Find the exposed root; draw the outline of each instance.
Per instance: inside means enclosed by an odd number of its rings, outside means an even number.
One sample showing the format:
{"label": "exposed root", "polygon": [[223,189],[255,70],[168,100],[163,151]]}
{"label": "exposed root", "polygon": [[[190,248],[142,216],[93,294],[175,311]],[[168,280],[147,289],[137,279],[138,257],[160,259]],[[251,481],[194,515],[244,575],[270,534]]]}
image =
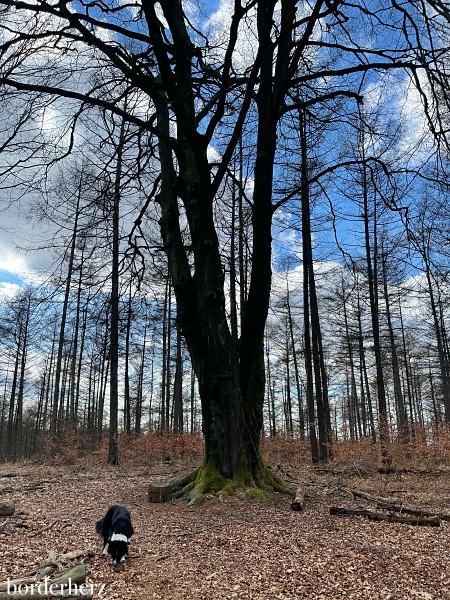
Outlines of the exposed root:
{"label": "exposed root", "polygon": [[262,502],[267,499],[267,493],[275,491],[295,497],[295,488],[278,478],[269,467],[262,465],[257,473],[253,474],[247,469],[242,469],[236,473],[233,479],[226,479],[215,466],[212,461],[208,461],[192,472],[169,482],[173,498],[186,500],[188,505],[199,504],[204,500],[206,494],[214,494],[222,501],[233,495],[247,499]]}

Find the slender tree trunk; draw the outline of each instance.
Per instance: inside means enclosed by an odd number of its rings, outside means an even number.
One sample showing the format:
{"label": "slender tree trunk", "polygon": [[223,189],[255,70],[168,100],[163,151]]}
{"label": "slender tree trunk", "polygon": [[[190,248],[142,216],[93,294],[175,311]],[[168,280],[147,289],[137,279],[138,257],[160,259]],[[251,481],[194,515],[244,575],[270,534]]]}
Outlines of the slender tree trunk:
{"label": "slender tree trunk", "polygon": [[151,367],[149,398],[149,408],[148,427],[149,431],[153,431],[153,420],[152,416],[153,406],[154,382],[154,372],[155,350],[155,330],[153,330],[152,337]]}
{"label": "slender tree trunk", "polygon": [[245,310],[247,294],[247,262],[245,258],[245,238],[246,226],[244,216],[242,186],[244,185],[243,178],[243,157],[242,138],[239,141],[239,182],[238,205],[238,256],[239,274],[240,314],[241,332],[245,316]]}
{"label": "slender tree trunk", "polygon": [[[369,287],[369,295],[371,312],[372,330],[376,368],[378,405],[379,431],[383,461],[388,461],[386,445],[389,441],[389,431],[386,400],[386,395],[382,362],[381,349],[378,305],[377,298],[377,282],[376,275],[377,253],[374,249],[374,257],[372,260],[372,250],[370,236],[368,182],[366,169],[364,135],[361,131],[361,142],[360,146],[362,155],[362,161],[363,176],[362,180],[363,196],[363,215],[365,235],[365,244],[367,271],[367,276]],[[374,225],[376,222],[376,209],[374,212]],[[373,245],[376,246],[376,238]],[[376,224],[374,228],[376,232]]]}
{"label": "slender tree trunk", "polygon": [[98,439],[101,439],[103,434],[103,423],[106,392],[111,362],[110,359],[110,355],[108,347],[108,339],[107,332],[105,332],[105,337],[102,357],[101,358],[101,368],[98,387],[96,417],[96,435],[98,435]]}
{"label": "slender tree trunk", "polygon": [[143,397],[143,386],[145,367],[146,344],[147,330],[147,321],[145,325],[142,345],[141,360],[139,371],[138,385],[137,394],[136,406],[135,423],[135,434],[140,436],[141,432],[142,415]]}
{"label": "slender tree trunk", "polygon": [[238,344],[238,328],[237,309],[236,286],[236,243],[235,239],[236,235],[236,187],[233,181],[232,184],[232,194],[231,217],[230,234],[231,232],[230,247],[229,274],[230,280],[230,322],[231,332],[236,345]]}
{"label": "slender tree trunk", "polygon": [[83,318],[81,332],[81,336],[80,347],[79,351],[77,372],[76,383],[75,402],[74,415],[74,429],[77,430],[78,428],[78,418],[80,395],[81,376],[83,360],[83,356],[85,343],[87,324],[88,307],[89,299],[88,299],[84,307],[83,314]]}
{"label": "slender tree trunk", "polygon": [[119,263],[120,241],[120,211],[122,168],[125,131],[125,121],[121,122],[119,138],[116,150],[117,156],[116,161],[114,185],[112,200],[112,262],[111,279],[110,316],[110,404],[109,427],[109,440],[108,463],[114,465],[119,464],[118,441],[118,374],[119,352]]}
{"label": "slender tree trunk", "polygon": [[30,318],[31,295],[28,295],[27,305],[24,320],[22,348],[20,373],[15,422],[15,458],[19,458],[23,456],[24,449],[23,442],[23,413],[24,391],[26,368],[26,363],[28,351],[29,324]]}
{"label": "slender tree trunk", "polygon": [[174,392],[173,396],[174,416],[174,432],[178,434],[183,432],[184,427],[183,418],[183,392],[182,388],[183,374],[183,367],[181,341],[181,334],[179,325],[176,326],[176,365],[174,381]]}
{"label": "slender tree trunk", "polygon": [[342,282],[343,305],[344,313],[344,321],[345,327],[347,348],[350,370],[350,392],[349,397],[351,405],[351,409],[353,422],[357,427],[355,427],[355,432],[357,431],[360,438],[362,437],[362,432],[358,398],[354,362],[353,349],[348,320],[347,306],[345,294],[344,283]]}
{"label": "slender tree trunk", "polygon": [[407,387],[408,401],[410,413],[411,429],[412,435],[414,431],[414,418],[412,406],[411,374],[410,374],[408,353],[402,311],[400,297],[398,301],[399,306],[399,310],[400,324],[402,336],[402,348],[406,379]]}
{"label": "slender tree trunk", "polygon": [[171,306],[172,296],[172,287],[169,278],[168,289],[167,321],[167,346],[166,363],[165,367],[166,371],[166,391],[165,395],[166,399],[165,410],[165,421],[167,430],[170,430],[172,425],[170,417],[171,413],[171,406],[170,402],[171,394],[171,348],[172,326]]}
{"label": "slender tree trunk", "polygon": [[75,322],[72,348],[71,367],[71,374],[70,378],[71,382],[70,407],[70,420],[72,428],[76,431],[76,392],[78,384],[76,380],[76,370],[77,362],[78,342],[80,322],[81,302],[82,281],[83,265],[83,255],[82,253],[79,269],[79,276],[77,296]]}
{"label": "slender tree trunk", "polygon": [[[313,462],[317,460],[328,460],[329,430],[327,424],[327,418],[323,392],[325,383],[322,379],[323,374],[321,370],[319,341],[320,335],[320,328],[315,287],[312,251],[310,212],[309,179],[305,115],[301,112],[299,125],[301,152],[301,202],[302,224],[303,262],[304,278],[308,281],[304,282],[305,366],[307,377],[307,386],[311,384],[310,401],[314,407],[314,401],[312,389],[312,379],[314,375],[317,412],[318,438],[317,458],[312,445],[317,443],[315,436],[315,427],[313,435],[311,428],[311,421],[313,414],[310,410],[310,441],[312,448],[312,456]],[[308,385],[308,377],[311,377],[311,381]]]}
{"label": "slender tree trunk", "polygon": [[440,369],[442,394],[444,405],[444,417],[446,423],[450,423],[450,367],[446,359],[445,351],[441,329],[439,321],[439,317],[431,278],[431,271],[429,263],[424,250],[424,255],[425,271],[427,280],[435,334],[437,346],[438,357]]}
{"label": "slender tree trunk", "polygon": [[167,312],[169,288],[169,274],[166,279],[163,311],[162,328],[162,363],[161,396],[161,406],[160,429],[162,434],[167,430],[168,426],[166,422],[166,379],[167,371],[166,373],[167,355]]}
{"label": "slender tree trunk", "polygon": [[399,433],[402,440],[407,441],[408,437],[408,428],[407,417],[405,409],[400,377],[400,371],[395,336],[392,321],[390,302],[389,295],[387,275],[387,258],[384,252],[382,252],[382,260],[383,282],[387,321],[388,327],[391,350],[392,368],[394,388],[394,394],[397,412]]}
{"label": "slender tree trunk", "polygon": [[60,393],[61,371],[63,359],[63,354],[65,342],[65,332],[70,293],[78,231],[78,225],[80,213],[80,207],[82,192],[82,182],[80,180],[77,198],[74,223],[70,249],[68,266],[62,312],[60,325],[57,357],[55,371],[55,376],[53,392],[52,415],[50,429],[53,434],[56,434],[58,430],[58,413],[60,401]]}
{"label": "slender tree trunk", "polygon": [[130,279],[128,304],[126,329],[125,346],[125,369],[124,392],[124,427],[125,431],[129,436],[131,433],[131,417],[130,394],[129,364],[130,360],[130,339],[132,316],[132,283]]}
{"label": "slender tree trunk", "polygon": [[191,375],[190,398],[190,432],[192,435],[195,431],[195,374],[194,369],[191,369]]}
{"label": "slender tree trunk", "polygon": [[305,427],[304,418],[303,399],[301,390],[301,386],[297,354],[295,344],[293,323],[290,302],[289,287],[287,287],[287,304],[290,338],[292,350],[295,377],[297,394],[299,418],[299,425],[300,439],[305,440]]}
{"label": "slender tree trunk", "polygon": [[285,371],[286,379],[286,430],[289,434],[293,434],[293,421],[292,408],[291,387],[290,364],[290,358],[289,335],[289,322],[287,318],[285,329],[285,355],[286,373]]}
{"label": "slender tree trunk", "polygon": [[9,459],[15,459],[15,451],[16,445],[14,425],[14,417],[16,409],[16,402],[17,384],[22,346],[22,335],[23,327],[20,321],[17,339],[17,344],[11,391],[10,395],[8,419],[7,436],[7,455]]}

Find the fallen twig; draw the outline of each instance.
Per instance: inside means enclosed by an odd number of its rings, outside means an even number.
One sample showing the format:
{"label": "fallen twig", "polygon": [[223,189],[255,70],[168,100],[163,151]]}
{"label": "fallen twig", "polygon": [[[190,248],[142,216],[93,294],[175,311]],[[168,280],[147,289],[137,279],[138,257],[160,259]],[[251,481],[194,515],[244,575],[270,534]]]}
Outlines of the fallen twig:
{"label": "fallen twig", "polygon": [[423,509],[404,506],[399,504],[399,505],[380,503],[376,507],[384,510],[399,513],[404,513],[414,515],[421,517],[437,517],[441,520],[450,521],[450,514],[446,513],[442,513],[424,510]]}
{"label": "fallen twig", "polygon": [[35,537],[39,535],[41,535],[45,532],[51,529],[58,523],[58,519],[55,519],[48,525],[42,529],[33,533],[30,537]]}
{"label": "fallen twig", "polygon": [[398,523],[421,526],[440,526],[440,520],[437,516],[429,517],[404,516],[398,515],[381,513],[365,510],[348,509],[341,507],[330,507],[330,515],[335,516],[361,516],[374,521],[384,521],[394,523]]}

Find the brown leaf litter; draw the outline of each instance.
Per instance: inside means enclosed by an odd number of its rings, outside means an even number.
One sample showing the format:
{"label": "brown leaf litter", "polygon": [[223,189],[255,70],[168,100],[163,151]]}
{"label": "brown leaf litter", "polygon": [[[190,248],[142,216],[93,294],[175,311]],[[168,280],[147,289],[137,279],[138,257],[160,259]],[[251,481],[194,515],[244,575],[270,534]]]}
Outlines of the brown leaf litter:
{"label": "brown leaf litter", "polygon": [[[285,467],[294,479],[303,481],[306,495],[306,511],[291,512],[289,498],[274,493],[265,504],[235,499],[222,503],[210,498],[202,506],[188,507],[183,503],[149,504],[146,497],[148,483],[157,476],[137,468],[130,470],[103,466],[94,468],[48,467],[26,464],[20,467],[2,466],[1,471],[17,471],[18,477],[0,479],[0,498],[16,502],[16,511],[0,534],[0,580],[22,576],[40,564],[52,549],[60,554],[81,548],[96,550],[95,556],[88,561],[89,582],[106,585],[105,600],[141,599],[190,600],[210,599],[407,600],[442,600],[450,598],[450,522],[442,522],[440,527],[432,528],[373,522],[356,517],[346,518],[329,516],[329,508],[338,499],[340,505],[357,508],[371,508],[363,498],[352,498],[344,489],[357,487],[377,496],[401,498],[407,504],[443,512],[449,509],[449,478],[445,475],[373,475],[363,478],[316,473],[310,468]],[[125,503],[131,511],[135,531],[126,568],[115,573],[109,566],[109,561],[100,555],[101,545],[94,531],[95,522],[113,502]]]}

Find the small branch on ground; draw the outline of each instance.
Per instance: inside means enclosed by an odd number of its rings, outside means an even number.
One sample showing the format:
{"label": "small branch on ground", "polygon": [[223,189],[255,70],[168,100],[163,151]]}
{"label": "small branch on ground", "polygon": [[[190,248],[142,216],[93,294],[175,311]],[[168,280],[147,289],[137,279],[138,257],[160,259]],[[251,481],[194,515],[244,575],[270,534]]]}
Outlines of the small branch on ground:
{"label": "small branch on ground", "polygon": [[379,497],[359,489],[355,489],[341,488],[346,492],[350,494],[355,498],[358,497],[366,500],[370,502],[379,503],[397,503],[397,500],[390,498]]}
{"label": "small branch on ground", "polygon": [[31,538],[41,535],[45,532],[50,530],[51,529],[58,523],[58,519],[55,519],[48,525],[42,529],[35,532],[31,534]]}
{"label": "small branch on ground", "polygon": [[442,520],[446,521],[450,521],[450,514],[446,513],[440,513],[437,511],[434,512],[418,508],[408,507],[400,504],[396,505],[394,504],[378,503],[377,508],[388,511],[392,512],[399,513],[414,515],[421,517],[436,517]]}
{"label": "small branch on ground", "polygon": [[384,521],[392,523],[399,523],[420,526],[434,526],[432,527],[440,526],[440,522],[439,518],[435,516],[431,517],[402,516],[391,514],[378,513],[366,510],[349,509],[341,507],[330,507],[330,515],[335,516],[361,516],[373,521]]}

